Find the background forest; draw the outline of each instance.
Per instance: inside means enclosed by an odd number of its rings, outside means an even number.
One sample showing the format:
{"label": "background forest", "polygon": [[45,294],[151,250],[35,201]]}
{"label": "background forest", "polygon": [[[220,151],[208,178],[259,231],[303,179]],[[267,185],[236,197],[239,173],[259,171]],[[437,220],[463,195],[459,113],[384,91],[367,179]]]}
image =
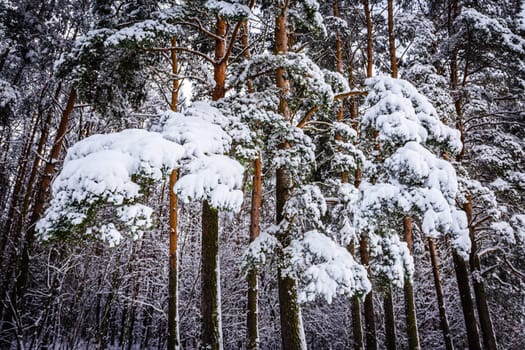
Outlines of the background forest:
{"label": "background forest", "polygon": [[525,342],[525,3],[521,0],[351,1],[341,0],[119,1],[97,0],[1,0],[0,7],[0,349],[368,349],[523,349]]}

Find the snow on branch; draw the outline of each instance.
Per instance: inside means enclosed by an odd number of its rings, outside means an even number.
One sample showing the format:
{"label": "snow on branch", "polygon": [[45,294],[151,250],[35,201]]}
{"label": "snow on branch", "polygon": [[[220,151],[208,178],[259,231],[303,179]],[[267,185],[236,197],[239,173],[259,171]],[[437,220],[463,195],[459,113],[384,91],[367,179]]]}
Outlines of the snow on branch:
{"label": "snow on branch", "polygon": [[287,263],[283,268],[282,272],[298,279],[299,285],[299,298],[300,302],[313,301],[316,297],[322,296],[329,304],[336,295],[365,295],[370,291],[371,287],[365,267],[356,262],[346,248],[340,246],[325,235],[315,230],[305,233],[302,239],[293,240],[291,244],[284,249],[284,254],[288,256]]}
{"label": "snow on branch", "polygon": [[362,125],[365,130],[371,128],[378,132],[379,141],[392,147],[402,145],[407,142],[412,141],[430,145],[434,144],[453,152],[460,152],[461,144],[459,131],[451,128],[441,122],[436,111],[427,98],[418,92],[415,87],[405,80],[391,78],[384,75],[366,79],[365,83],[370,89],[366,100],[371,106],[364,116]]}
{"label": "snow on branch", "polygon": [[42,240],[65,236],[74,237],[70,232],[96,237],[115,246],[122,238],[121,229],[131,233],[133,238],[139,238],[143,230],[151,226],[152,209],[140,203],[149,187],[164,180],[172,169],[181,169],[181,176],[175,188],[183,201],[208,199],[213,207],[239,210],[243,198],[240,190],[244,168],[239,163],[223,154],[229,151],[231,138],[217,123],[224,123],[226,119],[218,110],[205,103],[196,103],[185,114],[166,112],[162,115],[164,122],[158,132],[135,129],[130,129],[114,133],[91,136],[79,142],[69,149],[62,170],[55,180],[52,188],[53,198],[50,206],[37,226]]}

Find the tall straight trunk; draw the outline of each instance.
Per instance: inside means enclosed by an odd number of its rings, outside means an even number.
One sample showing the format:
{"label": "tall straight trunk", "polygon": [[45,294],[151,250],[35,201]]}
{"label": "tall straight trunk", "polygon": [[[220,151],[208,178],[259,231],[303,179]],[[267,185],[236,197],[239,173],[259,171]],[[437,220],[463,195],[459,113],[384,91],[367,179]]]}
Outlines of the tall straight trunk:
{"label": "tall straight trunk", "polygon": [[361,304],[358,296],[353,296],[351,300],[352,327],[353,333],[353,338],[354,350],[364,350],[363,339],[363,334],[361,316],[361,310],[360,306]]}
{"label": "tall straight trunk", "polygon": [[[365,297],[364,308],[365,324],[365,328],[366,350],[377,350],[377,342],[375,324],[374,306],[373,299],[373,291],[371,290]],[[368,245],[368,239],[365,237],[361,237],[360,242],[360,247],[361,263],[367,267],[368,273],[369,279],[371,275],[370,270],[370,255]]]}
{"label": "tall straight trunk", "polygon": [[453,259],[460,296],[465,323],[469,347],[469,350],[481,350],[478,328],[469,284],[469,276],[466,261],[455,251],[453,251]]}
{"label": "tall straight trunk", "polygon": [[[362,325],[361,308],[361,303],[360,298],[355,294],[352,298],[352,303],[351,307],[352,311],[352,320],[353,338],[354,350],[363,350],[364,348],[363,329]],[[353,126],[356,132],[358,128],[357,111],[357,101],[352,97],[350,104],[350,112],[353,122]],[[362,179],[362,171],[360,167],[358,167],[355,172],[354,186],[357,188],[359,187]],[[350,249],[352,254],[355,255],[355,248],[352,242]],[[352,80],[352,71],[350,67],[350,86],[353,87]],[[370,273],[368,270],[368,276],[370,279]],[[367,241],[364,237],[360,239]],[[373,325],[373,320],[369,321]],[[372,311],[373,309],[373,300],[372,302]]]}
{"label": "tall straight trunk", "polygon": [[481,266],[479,257],[477,244],[475,236],[475,229],[473,219],[472,199],[470,195],[467,195],[467,201],[464,203],[463,208],[467,216],[469,232],[471,243],[470,262],[470,266],[472,281],[475,297],[484,345],[486,350],[497,350],[497,343],[492,323],[481,270]]}
{"label": "tall straight trunk", "polygon": [[[278,270],[278,282],[282,348],[289,350],[301,350],[306,349],[306,342],[302,322],[300,305],[298,299],[297,281],[293,278],[282,273],[281,269]],[[278,224],[283,218],[283,209],[285,204],[289,198],[292,188],[292,183],[288,169],[281,168],[276,171],[276,220]],[[287,17],[290,2],[286,0],[278,10],[275,25],[275,54],[286,54],[288,50]],[[276,69],[276,85],[279,90],[279,104],[278,111],[285,119],[290,120],[290,111],[286,100],[283,96],[289,91],[289,82],[286,78],[286,71],[282,68]],[[290,244],[290,237],[282,235],[278,237],[284,248]],[[289,146],[284,143],[279,147],[286,148]]]}
{"label": "tall straight trunk", "polygon": [[373,73],[373,51],[372,22],[370,9],[368,0],[362,0],[363,5],[364,9],[367,29],[367,78],[372,77]]}
{"label": "tall straight trunk", "polygon": [[[248,350],[255,350],[259,349],[258,309],[258,270],[254,267],[248,271],[247,280],[248,284],[247,307],[247,329],[246,336]],[[253,186],[251,198],[250,221],[250,243],[254,241],[260,234],[260,222],[262,195],[262,161],[260,151],[253,163]],[[246,59],[250,59],[249,40],[249,25],[247,19],[243,24],[243,32],[241,40],[244,50],[244,55]],[[250,79],[247,83],[248,90],[251,94],[254,90]],[[250,8],[254,7],[254,0],[250,1]]]}
{"label": "tall straight trunk", "polygon": [[440,316],[440,323],[444,338],[444,342],[446,350],[454,350],[451,333],[447,316],[443,290],[440,279],[440,275],[435,246],[433,239],[429,236],[428,242],[431,259],[434,282],[438,303],[439,312]]}
{"label": "tall straight trunk", "polygon": [[388,0],[388,27],[389,49],[390,53],[391,71],[391,77],[398,79],[398,72],[396,52],[394,29],[393,3],[393,0]]}
{"label": "tall straight trunk", "polygon": [[[414,295],[412,282],[409,278],[405,277],[404,285],[405,309],[408,338],[408,348],[412,350],[420,349],[420,345],[418,333],[418,329]],[[410,217],[405,217],[403,221],[404,231],[404,236],[410,252],[412,255],[413,246],[412,221]]]}
{"label": "tall straight trunk", "polygon": [[392,291],[390,282],[387,282],[385,288],[383,299],[384,304],[385,322],[386,350],[396,350],[396,331],[395,322],[394,307],[392,295]]}
{"label": "tall straight trunk", "polygon": [[[459,85],[459,77],[457,57],[457,53],[453,52],[450,61],[450,77],[452,92],[454,100],[454,105],[456,112],[456,127],[460,133],[460,137],[462,144],[462,150],[457,154],[456,158],[459,162],[464,157],[465,151],[465,147],[464,143],[465,139],[463,117],[462,99],[458,91]],[[447,24],[449,37],[454,36],[453,27],[453,23],[455,19],[459,14],[459,9],[457,0],[453,0],[449,3]]]}
{"label": "tall straight trunk", "polygon": [[[178,170],[172,169],[169,180],[169,268],[168,297],[169,301],[168,310],[168,350],[175,350],[179,349],[180,345],[178,319],[178,229],[178,199],[177,195],[174,191],[174,187],[178,178]],[[177,112],[179,82],[177,77],[178,71],[178,66],[177,51],[174,49],[171,52],[171,58],[173,78],[171,100],[171,110]],[[173,48],[176,48],[177,41],[174,35],[171,43]]]}
{"label": "tall straight trunk", "polygon": [[[257,270],[254,268],[248,272],[248,300],[247,323],[247,349],[254,350],[259,348],[258,314],[258,287]],[[252,242],[259,236],[260,230],[260,215],[262,188],[262,165],[261,156],[260,153],[254,163],[253,188],[252,192],[250,231],[250,242]]]}
{"label": "tall straight trunk", "polygon": [[[365,297],[364,307],[366,347],[367,350],[377,350],[377,345],[374,310],[373,291],[371,290]],[[373,76],[373,39],[371,14],[368,0],[362,0],[364,10],[367,29],[367,79]],[[368,267],[368,277],[371,278],[370,267],[369,268],[370,257],[368,247],[368,238],[363,236],[360,240],[360,246],[361,262],[363,265]],[[359,168],[356,177],[356,182],[360,183],[362,174]]]}
{"label": "tall straight trunk", "polygon": [[225,96],[226,89],[225,88],[226,76],[227,60],[225,60],[226,52],[226,38],[225,38],[228,26],[228,24],[226,20],[220,17],[217,17],[215,33],[218,36],[223,38],[221,39],[217,38],[215,45],[215,59],[217,63],[214,64],[214,79],[215,85],[212,97],[213,101],[216,101]]}
{"label": "tall straight trunk", "polygon": [[217,350],[222,349],[221,311],[220,294],[219,263],[218,247],[219,245],[218,234],[218,211],[210,206],[208,201],[204,201],[202,208],[202,239],[201,262],[201,304],[202,330],[201,348],[205,349]]}
{"label": "tall straight trunk", "polygon": [[[222,349],[223,345],[221,316],[219,261],[218,210],[210,206],[208,201],[204,201],[202,207],[202,240],[201,263],[201,318],[202,322],[201,327],[201,348],[216,350]],[[227,21],[217,15],[216,23],[215,34],[221,38],[216,38],[215,49],[215,53],[214,76],[215,86],[212,95],[212,100],[216,101],[225,96],[225,88],[227,61],[224,59],[226,54],[226,43],[225,39],[228,26]]]}

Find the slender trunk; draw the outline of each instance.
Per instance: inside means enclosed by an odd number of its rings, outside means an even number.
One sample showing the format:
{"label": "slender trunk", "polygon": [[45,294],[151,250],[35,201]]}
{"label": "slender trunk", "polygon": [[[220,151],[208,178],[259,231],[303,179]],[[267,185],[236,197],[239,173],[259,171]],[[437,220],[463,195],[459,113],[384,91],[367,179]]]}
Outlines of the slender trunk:
{"label": "slender trunk", "polygon": [[179,349],[180,343],[179,339],[178,316],[178,254],[177,250],[178,246],[178,232],[177,228],[178,222],[178,208],[177,204],[178,199],[176,194],[173,190],[178,177],[178,171],[174,169],[170,174],[169,187],[169,225],[170,229],[169,240],[169,280],[168,287],[169,291],[168,320],[168,349],[171,350]]}
{"label": "slender trunk", "polygon": [[366,24],[367,28],[367,78],[372,77],[373,73],[373,48],[372,25],[371,14],[368,0],[362,0],[364,8]]}
{"label": "slender trunk", "polygon": [[[366,347],[367,350],[377,350],[377,344],[375,324],[374,306],[373,299],[373,291],[371,290],[365,297],[364,307]],[[373,73],[373,57],[372,24],[370,9],[368,0],[362,0],[364,10],[367,29],[367,78],[372,77]],[[368,248],[368,238],[363,236],[360,241],[360,245],[361,263],[368,268],[368,277],[371,278],[369,263],[370,263],[370,254]],[[362,174],[361,169],[358,169],[356,176],[356,183],[360,185]]]}
{"label": "slender trunk", "polygon": [[[454,51],[450,60],[450,78],[455,110],[456,110],[456,127],[460,133],[460,137],[462,144],[462,150],[456,155],[456,160],[461,161],[465,153],[465,148],[464,144],[465,138],[464,132],[462,103],[462,99],[459,90],[458,92],[459,85],[458,81],[459,77],[457,57],[457,53]],[[448,14],[448,19],[447,24],[449,37],[453,35],[453,21],[459,14],[459,9],[457,0],[453,0],[449,5]]]}
{"label": "slender trunk", "polygon": [[[257,270],[254,268],[248,272],[248,300],[247,323],[247,349],[254,350],[259,348],[258,314],[258,287]],[[252,194],[250,232],[250,242],[252,242],[259,236],[260,230],[260,216],[262,185],[262,165],[260,153],[254,163],[253,187]]]}
{"label": "slender trunk", "polygon": [[220,292],[219,265],[219,260],[218,249],[219,245],[218,226],[218,211],[210,206],[208,201],[204,201],[202,208],[202,235],[201,266],[201,304],[202,330],[201,348],[205,349],[217,350],[222,349],[221,313]]}
{"label": "slender trunk", "polygon": [[497,344],[492,322],[481,271],[481,267],[475,235],[475,228],[473,224],[473,220],[472,199],[470,195],[467,195],[467,200],[464,204],[463,208],[467,216],[469,232],[471,242],[470,265],[473,286],[480,323],[483,342],[486,350],[497,350]]}
{"label": "slender trunk", "polygon": [[390,282],[387,282],[385,288],[383,299],[384,304],[385,322],[386,350],[396,350],[396,328],[395,321],[394,306],[392,296],[392,291]]}
{"label": "slender trunk", "polygon": [[435,248],[434,240],[430,237],[428,238],[429,250],[431,258],[432,268],[437,298],[440,317],[440,323],[444,338],[444,342],[446,350],[454,350],[451,333],[447,316],[443,290],[441,285],[439,268]]}
{"label": "slender trunk", "polygon": [[215,86],[213,92],[212,99],[216,101],[225,96],[226,89],[225,88],[226,76],[227,60],[225,59],[226,51],[226,33],[228,25],[227,21],[220,17],[217,17],[216,27],[215,34],[223,39],[216,39],[215,50],[215,59],[217,63],[214,66],[214,76]]}
{"label": "slender trunk", "polygon": [[[377,350],[377,344],[375,324],[374,306],[373,299],[373,291],[371,290],[365,297],[364,307],[365,327],[366,350]],[[370,267],[370,255],[368,245],[368,241],[366,237],[361,237],[360,243],[360,247],[361,263],[367,267],[368,273],[368,277],[371,278]]]}
{"label": "slender trunk", "polygon": [[469,285],[469,276],[466,262],[457,252],[453,251],[453,259],[460,296],[469,345],[469,350],[481,350],[481,345],[479,341],[479,335],[475,313]]}
{"label": "slender trunk", "polygon": [[[174,191],[174,187],[178,177],[178,170],[172,169],[169,180],[169,230],[169,280],[168,285],[169,293],[168,297],[169,301],[168,310],[168,350],[175,350],[180,348],[178,317],[178,257],[177,253],[178,249],[178,199],[177,195]],[[177,111],[179,83],[177,76],[178,72],[178,66],[177,53],[174,48],[171,53],[173,81],[172,85],[171,104],[172,111]],[[176,47],[176,37],[172,37],[172,47]]]}
{"label": "slender trunk", "polygon": [[353,338],[354,350],[364,350],[363,341],[363,336],[360,305],[361,304],[358,296],[353,296],[351,300],[352,327],[353,333]]}
{"label": "slender trunk", "polygon": [[388,0],[388,27],[389,49],[390,53],[391,71],[391,77],[398,79],[398,72],[396,52],[394,29],[393,5],[393,0]]}
{"label": "slender trunk", "polygon": [[[405,277],[404,289],[405,303],[405,309],[409,348],[411,350],[415,350],[420,348],[420,344],[419,340],[418,331],[417,319],[414,294],[412,282],[409,278]],[[412,255],[413,246],[412,221],[410,217],[405,217],[403,221],[405,240]]]}
{"label": "slender trunk", "polygon": [[[247,350],[255,350],[259,349],[258,309],[258,273],[255,267],[248,272],[247,280],[248,284],[247,307]],[[251,199],[250,220],[250,243],[254,241],[260,234],[260,215],[262,196],[262,164],[260,151],[253,164],[253,186]],[[250,59],[249,40],[249,32],[248,21],[245,21],[242,26],[243,32],[241,39],[244,50],[244,55],[246,59]],[[251,81],[246,82],[250,93],[254,91]],[[250,8],[254,7],[254,0],[250,1]]]}

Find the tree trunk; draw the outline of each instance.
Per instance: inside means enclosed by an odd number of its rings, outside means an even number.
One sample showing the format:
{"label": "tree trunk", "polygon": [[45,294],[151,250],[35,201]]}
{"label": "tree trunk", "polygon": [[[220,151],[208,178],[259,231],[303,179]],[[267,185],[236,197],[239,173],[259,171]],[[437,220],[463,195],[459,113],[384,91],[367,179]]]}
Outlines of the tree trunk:
{"label": "tree trunk", "polygon": [[[248,300],[247,323],[247,349],[252,350],[259,349],[258,313],[258,287],[257,270],[254,268],[249,271],[248,276]],[[250,229],[250,242],[252,242],[259,236],[260,230],[260,216],[262,185],[262,166],[260,153],[254,163],[253,185],[250,218],[251,218]]]}
{"label": "tree trunk", "polygon": [[[420,348],[418,332],[417,318],[415,305],[415,301],[412,282],[409,278],[405,277],[404,289],[405,303],[405,309],[409,348],[411,350],[415,350]],[[413,245],[412,222],[411,217],[405,217],[403,221],[405,240],[412,255]]]}
{"label": "tree trunk", "polygon": [[169,225],[170,229],[169,238],[169,281],[168,285],[169,293],[168,297],[169,301],[168,310],[168,350],[174,350],[179,349],[180,343],[179,339],[178,314],[178,254],[177,250],[178,246],[178,231],[177,227],[178,223],[178,199],[176,194],[173,189],[178,177],[178,171],[174,169],[170,174],[169,189]]}
{"label": "tree trunk", "polygon": [[385,323],[386,349],[389,350],[396,350],[396,326],[395,321],[394,306],[392,296],[392,291],[390,282],[387,282],[385,288],[383,299],[384,303]]}
{"label": "tree trunk", "polygon": [[394,29],[393,5],[393,0],[388,0],[388,27],[389,49],[390,53],[391,71],[391,77],[398,79],[398,72],[396,52]]}
{"label": "tree trunk", "polygon": [[[247,307],[247,350],[255,350],[259,349],[258,309],[258,273],[255,267],[248,272],[247,280],[248,284]],[[250,243],[254,241],[260,234],[260,215],[262,196],[262,164],[260,151],[253,164],[253,186],[251,199],[250,222]],[[249,32],[248,21],[245,21],[242,26],[243,32],[241,40],[244,48],[244,56],[250,60],[249,39]],[[251,94],[254,90],[250,79],[247,83],[248,90]],[[250,8],[254,7],[254,0],[250,1]]]}
{"label": "tree trunk", "polygon": [[469,232],[471,243],[470,262],[470,266],[472,281],[480,323],[483,341],[486,350],[497,350],[497,344],[492,322],[481,271],[481,267],[475,233],[475,229],[473,221],[472,200],[471,196],[467,194],[467,200],[463,207],[467,217]]}
{"label": "tree trunk", "polygon": [[[201,348],[216,350],[223,348],[221,316],[219,262],[219,252],[218,247],[219,243],[218,230],[218,213],[217,209],[210,207],[208,201],[204,201],[202,208],[202,240],[201,263],[201,313],[202,321]],[[212,95],[212,100],[216,101],[225,96],[225,86],[227,61],[224,59],[226,54],[226,43],[225,38],[228,26],[227,21],[218,16],[216,22],[215,34],[223,39],[216,38],[215,53],[214,76],[215,86]]]}
{"label": "tree trunk", "polygon": [[364,350],[363,340],[363,336],[360,305],[361,304],[358,296],[354,295],[351,299],[352,328],[353,332],[353,338],[354,350]]}
{"label": "tree trunk", "polygon": [[[377,350],[377,344],[375,324],[374,306],[373,299],[373,289],[365,297],[364,308],[365,328],[366,350]],[[370,264],[370,256],[368,246],[368,241],[366,237],[361,237],[360,242],[360,247],[361,263],[367,267],[368,273],[369,279],[371,276],[369,264]]]}
{"label": "tree trunk", "polygon": [[[169,301],[168,310],[168,350],[176,350],[180,348],[178,317],[178,238],[178,197],[174,191],[174,187],[178,178],[178,170],[174,169],[171,172],[169,182],[169,275],[168,289],[169,289],[168,297]],[[176,50],[174,48],[171,53],[173,81],[172,85],[171,106],[172,111],[177,111],[179,83],[177,76],[178,72],[178,63]],[[172,37],[172,47],[176,47],[176,37]]]}
{"label": "tree trunk", "polygon": [[226,52],[226,40],[225,38],[228,26],[227,21],[220,17],[217,17],[216,27],[215,34],[223,38],[224,39],[216,39],[215,50],[215,59],[217,63],[214,66],[214,80],[216,84],[214,88],[212,98],[214,102],[225,96],[226,89],[225,88],[226,75],[227,61],[225,58]]}
{"label": "tree trunk", "polygon": [[208,201],[204,201],[202,208],[202,239],[201,262],[201,304],[202,330],[202,339],[201,348],[204,349],[218,350],[222,349],[221,309],[220,294],[219,263],[219,254],[218,249],[219,245],[218,226],[218,211],[210,206]]}
{"label": "tree trunk", "polygon": [[[465,140],[463,120],[462,99],[458,89],[459,86],[458,81],[458,72],[457,53],[454,52],[450,60],[450,78],[452,91],[452,95],[454,99],[454,105],[456,112],[456,127],[460,133],[460,139],[462,143],[461,151],[457,154],[456,159],[457,161],[461,161],[465,153]],[[448,19],[447,24],[449,37],[453,36],[453,21],[459,14],[459,9],[457,0],[453,0],[449,5],[448,14]]]}
{"label": "tree trunk", "polygon": [[467,333],[469,348],[469,350],[481,350],[481,345],[479,341],[479,334],[470,290],[469,281],[469,277],[466,262],[457,252],[453,251],[453,260],[456,273],[457,282],[458,286]]}
{"label": "tree trunk", "polygon": [[368,0],[362,0],[363,5],[364,9],[367,29],[367,78],[372,77],[373,73],[373,46],[372,27],[372,23],[370,9]]}
{"label": "tree trunk", "polygon": [[434,240],[430,237],[428,238],[429,250],[431,258],[432,268],[437,298],[440,317],[440,323],[444,338],[444,343],[447,350],[454,350],[451,333],[447,316],[443,290],[441,285],[439,269],[435,247]]}
{"label": "tree trunk", "polygon": [[[373,299],[373,292],[372,290],[366,295],[364,305],[365,326],[366,350],[377,350],[377,344],[375,324],[374,306]],[[367,29],[367,78],[372,77],[373,73],[373,53],[372,26],[371,15],[368,0],[362,0],[364,10]],[[369,265],[370,261],[370,257],[368,249],[368,242],[367,237],[362,236],[360,240],[360,245],[361,263],[368,268],[368,276],[371,280],[371,275]],[[358,169],[356,173],[356,187],[360,185],[362,174],[360,169]]]}

